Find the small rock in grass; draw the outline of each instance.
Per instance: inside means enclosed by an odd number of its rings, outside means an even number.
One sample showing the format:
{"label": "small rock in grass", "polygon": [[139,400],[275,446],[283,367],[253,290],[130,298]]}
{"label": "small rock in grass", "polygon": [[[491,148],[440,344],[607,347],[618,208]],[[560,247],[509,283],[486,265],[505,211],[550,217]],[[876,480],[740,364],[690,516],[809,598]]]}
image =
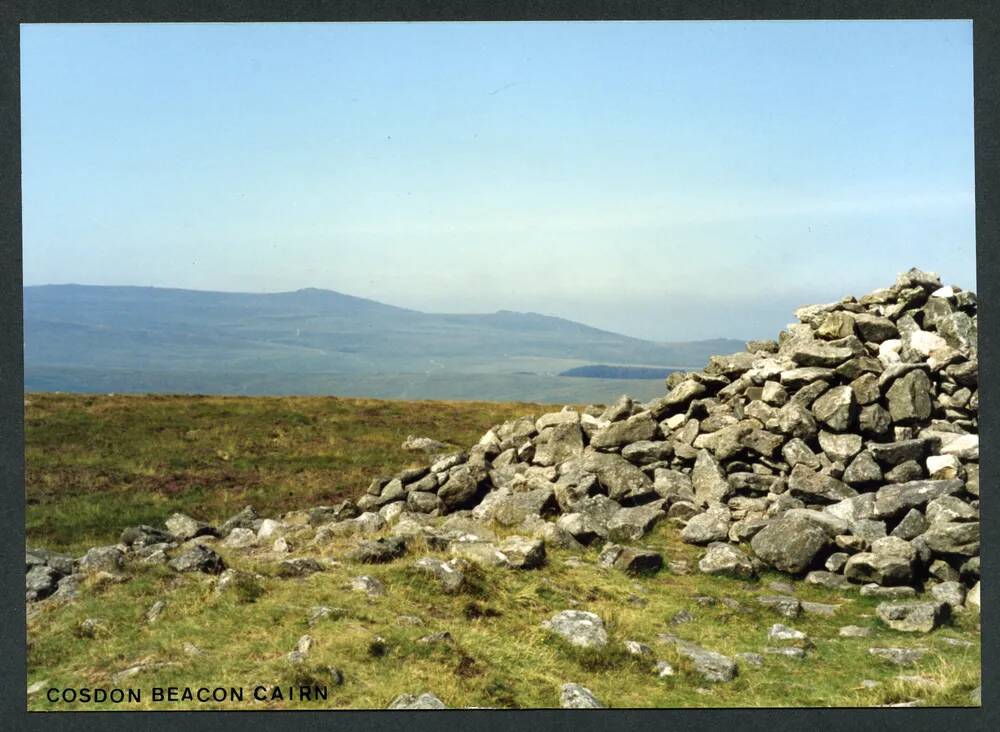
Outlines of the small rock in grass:
{"label": "small rock in grass", "polygon": [[593,694],[589,689],[578,684],[572,683],[567,683],[562,686],[560,692],[560,705],[562,708],[577,709],[595,709],[604,708],[604,706]]}
{"label": "small rock in grass", "polygon": [[869,648],[869,653],[890,663],[900,666],[912,666],[919,662],[925,654],[923,650],[911,648],[907,648],[889,647],[890,648]]}
{"label": "small rock in grass", "polygon": [[402,556],[406,550],[406,541],[399,537],[387,537],[372,541],[366,540],[360,542],[350,554],[350,558],[355,561],[372,564],[389,562]]}
{"label": "small rock in grass", "polygon": [[454,640],[449,631],[441,631],[436,633],[435,633],[419,638],[417,642],[424,645],[445,644],[451,644]]}
{"label": "small rock in grass", "polygon": [[735,658],[741,663],[748,666],[757,667],[763,666],[764,660],[763,656],[761,654],[750,652],[743,652],[735,655]]}
{"label": "small rock in grass", "polygon": [[432,557],[424,557],[415,562],[414,567],[419,570],[433,576],[445,592],[452,593],[459,592],[465,585],[465,576],[458,565],[458,560],[452,560],[448,562]]}
{"label": "small rock in grass", "polygon": [[873,583],[861,586],[860,593],[861,597],[873,597],[885,599],[902,599],[916,597],[916,590],[912,587],[907,586],[887,587],[883,587]]}
{"label": "small rock in grass", "polygon": [[531,569],[539,567],[544,564],[546,555],[544,542],[540,539],[520,536],[510,536],[501,543],[498,548],[506,556],[508,566],[517,569]]}
{"label": "small rock in grass", "polygon": [[350,583],[350,590],[358,592],[363,592],[373,597],[380,596],[385,594],[385,587],[383,583],[376,578],[367,575],[363,575],[358,577],[353,578]]}
{"label": "small rock in grass", "polygon": [[728,682],[735,678],[738,672],[735,661],[724,655],[707,649],[669,634],[661,634],[658,638],[661,642],[672,643],[677,649],[679,653],[690,660],[696,672],[700,674],[705,680],[713,682]]}
{"label": "small rock in grass", "polygon": [[446,705],[438,698],[433,694],[425,692],[419,695],[407,694],[402,694],[398,696],[389,704],[388,709],[447,709]]}
{"label": "small rock in grass", "polygon": [[949,617],[949,606],[942,602],[883,602],[876,609],[876,614],[880,620],[893,629],[898,631],[927,633],[937,627]]}
{"label": "small rock in grass", "polygon": [[607,645],[608,639],[603,620],[597,615],[590,612],[575,610],[566,610],[556,614],[550,619],[542,623],[542,627],[556,634],[561,636],[574,646],[599,648]]}
{"label": "small rock in grass", "polygon": [[626,652],[633,656],[641,658],[651,657],[653,653],[652,649],[647,645],[633,640],[627,640],[623,642]]}
{"label": "small rock in grass", "polygon": [[695,619],[694,615],[688,610],[680,610],[671,617],[669,622],[672,624],[681,624],[691,622]]}
{"label": "small rock in grass", "polygon": [[325,569],[321,563],[312,557],[301,557],[282,561],[277,566],[276,573],[277,577],[286,578],[304,577],[315,573],[324,571]]}
{"label": "small rock in grass", "polygon": [[146,614],[146,619],[147,623],[152,624],[158,620],[166,606],[166,602],[163,600],[158,600],[150,607]]}
{"label": "small rock in grass", "polygon": [[772,610],[785,617],[790,618],[798,617],[802,609],[801,603],[797,598],[789,596],[762,596],[757,598],[758,603]]}
{"label": "small rock in grass", "polygon": [[656,662],[654,669],[655,673],[659,678],[663,678],[675,675],[675,670],[671,664],[665,661],[661,660]]}
{"label": "small rock in grass", "polygon": [[169,562],[168,565],[177,572],[190,572],[197,571],[212,574],[219,574],[226,569],[225,562],[215,551],[203,546],[197,545],[190,548]]}
{"label": "small rock in grass", "polygon": [[801,604],[803,612],[808,614],[819,615],[826,617],[832,617],[836,612],[839,606],[834,604],[819,603],[803,601]]}
{"label": "small rock in grass", "polygon": [[807,635],[801,631],[789,627],[779,623],[775,623],[770,629],[768,636],[769,639],[783,641],[804,641],[808,640]]}

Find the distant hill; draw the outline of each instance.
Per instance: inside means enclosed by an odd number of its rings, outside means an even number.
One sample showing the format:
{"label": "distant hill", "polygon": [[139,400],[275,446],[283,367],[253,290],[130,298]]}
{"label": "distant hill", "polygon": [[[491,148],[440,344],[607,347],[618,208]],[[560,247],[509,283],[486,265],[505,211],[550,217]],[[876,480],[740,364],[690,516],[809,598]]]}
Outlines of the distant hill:
{"label": "distant hill", "polygon": [[[563,384],[562,371],[599,362],[613,365],[687,369],[702,366],[711,355],[742,350],[744,342],[724,339],[677,343],[658,343],[625,336],[564,319],[539,314],[504,311],[488,314],[430,314],[326,290],[310,289],[271,294],[229,293],[160,288],[48,285],[24,287],[26,389],[79,391],[172,391],[228,393],[329,393],[416,398],[509,398],[513,382],[529,392],[519,398],[561,401],[578,394],[585,401],[598,385],[582,387]],[[424,382],[435,385],[424,392]]]}

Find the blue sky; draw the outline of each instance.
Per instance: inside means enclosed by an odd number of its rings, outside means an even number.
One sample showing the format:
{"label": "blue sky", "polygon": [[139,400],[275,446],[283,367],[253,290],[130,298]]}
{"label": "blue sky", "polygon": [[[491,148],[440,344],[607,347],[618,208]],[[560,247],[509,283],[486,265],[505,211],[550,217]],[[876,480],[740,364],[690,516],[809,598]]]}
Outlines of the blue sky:
{"label": "blue sky", "polygon": [[281,291],[320,286],[425,311],[535,310],[646,338],[771,337],[790,320],[793,307],[890,285],[897,272],[915,265],[937,271],[950,283],[975,288],[974,169],[971,22],[864,22],[80,25],[21,26],[24,282],[148,285],[241,291]]}

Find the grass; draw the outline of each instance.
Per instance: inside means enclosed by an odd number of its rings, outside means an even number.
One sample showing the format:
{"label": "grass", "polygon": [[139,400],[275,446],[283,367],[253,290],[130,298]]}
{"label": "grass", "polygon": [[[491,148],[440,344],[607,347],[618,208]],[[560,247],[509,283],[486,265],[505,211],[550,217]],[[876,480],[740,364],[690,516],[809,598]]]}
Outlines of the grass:
{"label": "grass", "polygon": [[[796,590],[800,599],[840,604],[834,618],[810,615],[787,621],[756,604],[756,596],[771,592],[766,583],[777,574],[752,582],[666,572],[636,579],[595,565],[597,549],[588,550],[580,567],[563,563],[569,554],[553,552],[544,570],[476,569],[471,593],[445,594],[430,577],[412,568],[416,556],[440,554],[419,546],[395,563],[375,567],[348,562],[349,540],[341,540],[322,552],[342,564],[304,579],[283,580],[266,575],[267,561],[234,551],[222,552],[231,566],[261,571],[261,593],[250,600],[237,594],[216,597],[210,577],[175,574],[160,568],[141,568],[133,582],[90,587],[76,604],[47,607],[29,623],[29,682],[44,680],[47,686],[111,686],[112,675],[138,663],[155,664],[127,683],[145,690],[143,702],[128,709],[165,708],[146,699],[152,686],[230,686],[251,689],[255,684],[288,686],[301,674],[284,660],[304,633],[314,638],[308,669],[315,678],[329,677],[328,666],[340,670],[344,680],[323,703],[291,701],[175,704],[171,708],[384,708],[398,694],[431,691],[451,706],[554,707],[563,682],[580,682],[614,707],[864,706],[919,700],[926,704],[966,705],[970,691],[979,685],[979,632],[975,617],[958,616],[952,625],[920,638],[890,630],[873,619],[876,601],[801,584]],[[713,685],[701,679],[671,646],[657,643],[658,633],[671,632],[726,654],[762,651],[773,622],[783,622],[806,632],[817,646],[803,661],[766,655],[763,668],[744,668],[734,682]],[[573,648],[539,627],[553,613],[572,607],[594,611],[606,621],[611,642],[598,651]],[[901,669],[868,655],[871,646],[922,646],[929,653],[915,668]],[[678,543],[675,530],[663,524],[646,542],[674,559],[696,559],[699,549]],[[345,589],[351,576],[374,575],[386,584],[387,594],[377,598]],[[74,632],[85,618],[97,618],[114,631],[91,639]],[[647,642],[655,651],[655,659],[639,660],[623,651],[623,640]],[[31,709],[118,708],[113,705],[52,705],[40,694],[29,701]],[[866,639],[839,638],[837,628],[849,624],[871,627],[875,635]],[[143,621],[145,610],[161,597],[168,600],[162,616],[152,626]],[[308,627],[309,610],[318,604],[339,608],[338,612]],[[668,660],[679,673],[660,680],[651,669],[656,659]],[[736,599],[739,610],[720,603],[702,607],[694,596]],[[419,638],[447,630],[454,642],[424,645]],[[670,620],[682,609],[694,614],[692,621],[674,625]],[[946,636],[971,640],[969,649],[946,644]],[[419,627],[399,622],[401,614],[421,618]],[[183,651],[185,641],[204,652],[192,658]],[[372,653],[374,638],[384,638],[384,654]],[[925,677],[925,683],[896,681],[900,675]],[[866,678],[880,683],[872,690],[861,685]]]}
{"label": "grass", "polygon": [[397,401],[327,397],[116,396],[34,393],[25,398],[27,544],[71,552],[117,541],[123,527],[144,523],[159,524],[173,511],[182,511],[205,521],[221,521],[249,503],[264,515],[356,497],[375,476],[420,463],[420,457],[399,448],[408,434],[424,435],[461,446],[474,444],[491,425],[512,417],[552,409],[524,403]]}
{"label": "grass", "polygon": [[[789,621],[758,605],[757,596],[775,593],[768,582],[787,578],[773,573],[751,582],[664,570],[652,576],[630,577],[596,564],[597,546],[580,555],[551,550],[546,567],[537,570],[473,569],[467,591],[446,595],[433,578],[412,567],[419,556],[446,556],[414,541],[405,557],[386,565],[358,565],[347,558],[353,540],[342,537],[317,550],[302,544],[301,553],[334,561],[327,571],[304,578],[282,579],[274,576],[275,557],[216,547],[230,566],[261,575],[220,596],[211,577],[176,574],[161,566],[131,566],[132,580],[123,584],[89,581],[76,603],[39,605],[28,621],[28,683],[44,682],[44,687],[113,687],[115,674],[141,663],[145,669],[117,685],[143,689],[141,704],[52,704],[42,692],[28,696],[31,710],[176,709],[385,708],[398,694],[431,691],[451,707],[556,707],[562,683],[580,682],[611,707],[724,707],[869,706],[913,701],[936,705],[969,705],[969,693],[980,684],[979,619],[965,613],[931,634],[916,636],[893,631],[875,619],[876,600],[797,583],[799,599],[839,605],[833,617],[806,614]],[[397,468],[412,460],[397,447],[409,431],[467,444],[503,416],[535,411],[530,405],[395,403],[335,399],[101,398],[31,394],[28,463],[36,484],[35,540],[58,536],[66,547],[84,547],[94,535],[113,540],[120,528],[92,523],[108,505],[116,522],[140,515],[157,524],[174,508],[217,519],[260,495],[260,509],[301,507],[353,494],[372,474]],[[734,682],[706,683],[670,645],[656,642],[659,633],[672,633],[722,653],[763,652],[771,624],[781,622],[806,632],[817,646],[801,660],[765,655],[762,668],[743,667]],[[539,626],[556,612],[572,608],[593,611],[605,620],[611,643],[597,651],[575,649]],[[245,701],[154,703],[149,696],[155,687],[238,687],[246,690]],[[310,679],[330,683],[327,701],[253,700],[255,685],[286,687]],[[703,550],[681,543],[675,528],[661,523],[642,542],[693,567]],[[207,488],[235,462],[251,461],[260,481],[233,501],[225,500],[237,487]],[[922,647],[928,653],[914,668],[900,669],[867,653],[874,646]],[[144,488],[166,464],[200,490],[156,491],[153,501]],[[386,585],[386,595],[374,598],[348,589],[349,580],[364,573],[378,578]],[[285,658],[305,633],[315,640],[305,666],[293,667]],[[60,488],[95,506],[76,525]],[[654,648],[652,659],[638,659],[623,651],[624,640],[638,640]],[[836,631],[845,624],[871,627],[871,638],[841,638]],[[658,679],[651,666],[661,658],[674,665],[677,675]],[[320,604],[338,610],[310,627],[306,618]],[[149,607],[162,598],[167,605],[155,624],[144,620]],[[419,639],[445,630],[452,642],[425,644]],[[46,506],[64,506],[60,520],[44,523]],[[99,633],[79,632],[85,619],[100,620]],[[282,433],[281,448],[269,444],[273,431]],[[228,462],[213,457],[215,450],[231,450]],[[693,615],[689,622],[671,622],[683,610]],[[334,685],[331,667],[342,673],[343,683]],[[400,616],[417,616],[420,626],[402,622]],[[968,640],[969,647],[948,644],[947,638]],[[695,601],[699,595],[716,599],[712,605]],[[187,643],[202,651],[191,656]]]}

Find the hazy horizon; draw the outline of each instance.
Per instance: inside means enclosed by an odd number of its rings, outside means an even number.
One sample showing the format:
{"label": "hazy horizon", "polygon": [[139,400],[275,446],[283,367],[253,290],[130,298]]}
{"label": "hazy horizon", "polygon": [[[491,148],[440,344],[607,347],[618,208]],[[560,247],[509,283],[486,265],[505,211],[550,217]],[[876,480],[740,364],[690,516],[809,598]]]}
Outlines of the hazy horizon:
{"label": "hazy horizon", "polygon": [[971,23],[966,21],[772,22],[24,25],[21,32],[24,283],[152,286],[225,292],[286,292],[313,287],[430,313],[536,312],[654,341],[774,337],[798,307],[890,285],[898,272],[914,266],[939,272],[945,281],[975,290]]}

